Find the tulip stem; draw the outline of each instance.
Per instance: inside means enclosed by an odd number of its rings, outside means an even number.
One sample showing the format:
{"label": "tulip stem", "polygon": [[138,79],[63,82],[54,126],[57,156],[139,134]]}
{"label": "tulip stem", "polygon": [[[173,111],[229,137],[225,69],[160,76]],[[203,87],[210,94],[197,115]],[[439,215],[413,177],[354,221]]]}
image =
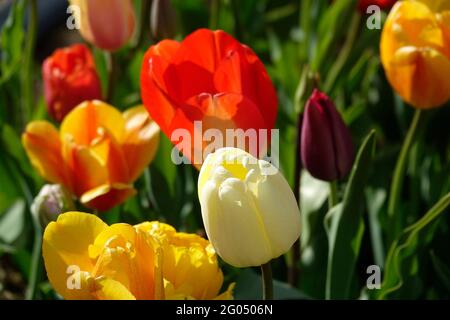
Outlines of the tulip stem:
{"label": "tulip stem", "polygon": [[272,271],[270,261],[265,264],[261,265],[262,278],[263,294],[263,300],[273,300],[273,288]]}
{"label": "tulip stem", "polygon": [[115,85],[117,67],[115,55],[111,52],[109,51],[105,51],[105,55],[107,67],[108,77],[108,82],[107,86],[106,99],[107,102],[111,103],[112,101]]}
{"label": "tulip stem", "polygon": [[415,113],[402,146],[395,168],[391,183],[388,207],[388,216],[392,223],[390,225],[393,230],[391,230],[390,235],[391,239],[395,239],[395,238],[401,229],[401,215],[397,212],[404,178],[406,163],[410,149],[415,139],[416,133],[422,118],[423,118],[422,113],[420,109],[416,109]]}
{"label": "tulip stem", "polygon": [[336,181],[332,181],[330,182],[329,183],[329,195],[328,199],[329,209],[333,208],[334,206],[338,204],[337,187],[337,183]]}

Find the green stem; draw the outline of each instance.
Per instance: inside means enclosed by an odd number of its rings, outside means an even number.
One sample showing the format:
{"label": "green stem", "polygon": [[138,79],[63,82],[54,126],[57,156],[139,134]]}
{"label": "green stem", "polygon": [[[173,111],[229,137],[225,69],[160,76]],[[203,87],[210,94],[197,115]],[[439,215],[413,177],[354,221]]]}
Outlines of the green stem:
{"label": "green stem", "polygon": [[29,282],[26,293],[26,300],[32,300],[36,298],[36,294],[38,290],[38,286],[41,280],[42,273],[43,267],[41,252],[42,240],[42,228],[40,223],[39,218],[36,213],[32,212],[33,225],[35,233],[34,240],[32,255],[31,263],[30,276]]}
{"label": "green stem", "polygon": [[262,278],[263,294],[263,300],[273,300],[273,287],[272,272],[271,268],[270,261],[265,264],[261,265]]}
{"label": "green stem", "polygon": [[346,41],[343,46],[337,59],[330,70],[327,77],[324,88],[325,88],[325,92],[330,92],[335,83],[337,78],[338,78],[339,74],[345,65],[351,53],[359,30],[360,30],[359,26],[361,19],[361,13],[355,12],[353,16],[350,24],[349,31]]}
{"label": "green stem", "polygon": [[220,0],[212,0],[211,3],[210,11],[210,15],[209,28],[213,30],[215,30],[218,28],[220,7]]}
{"label": "green stem", "polygon": [[391,221],[390,225],[392,229],[390,235],[394,240],[401,229],[401,215],[397,212],[405,173],[405,169],[409,151],[414,141],[418,127],[422,117],[422,113],[420,109],[416,109],[415,113],[401,149],[395,168],[390,188],[390,192],[388,206],[388,216]]}
{"label": "green stem", "polygon": [[333,208],[334,206],[338,204],[337,187],[337,183],[336,181],[332,181],[330,182],[329,183],[329,195],[328,199],[329,209]]}
{"label": "green stem", "polygon": [[24,55],[22,74],[23,105],[23,114],[22,114],[24,123],[26,123],[30,118],[33,107],[34,102],[33,61],[34,53],[36,42],[37,29],[38,13],[37,4],[37,0],[29,0],[29,4],[30,10],[28,24],[27,37]]}
{"label": "green stem", "polygon": [[108,78],[108,85],[106,95],[106,101],[110,103],[112,102],[115,86],[117,70],[117,65],[115,56],[112,52],[108,51],[105,51],[105,57],[107,66]]}

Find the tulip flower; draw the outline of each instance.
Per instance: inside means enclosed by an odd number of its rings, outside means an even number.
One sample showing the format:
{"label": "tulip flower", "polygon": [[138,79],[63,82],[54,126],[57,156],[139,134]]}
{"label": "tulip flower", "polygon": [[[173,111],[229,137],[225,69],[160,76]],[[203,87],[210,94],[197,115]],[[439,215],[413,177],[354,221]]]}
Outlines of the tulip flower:
{"label": "tulip flower", "polygon": [[77,44],[66,48],[58,49],[49,57],[43,63],[42,70],[45,98],[49,114],[57,121],[59,122],[77,105],[86,100],[102,99],[101,84],[95,68],[94,60],[90,51],[85,45]]}
{"label": "tulip flower", "polygon": [[313,176],[318,179],[328,181],[332,181],[344,178],[350,171],[352,167],[354,159],[354,150],[350,132],[344,123],[335,107],[334,103],[323,93],[318,90],[314,90],[306,105],[304,113],[301,135],[301,156],[303,165],[309,172]]}
{"label": "tulip flower", "polygon": [[158,240],[161,245],[164,258],[162,262],[162,267],[164,279],[165,295],[166,299],[184,299],[210,300],[212,299],[227,300],[232,298],[232,292],[234,284],[230,285],[227,291],[219,295],[223,282],[223,274],[218,265],[217,257],[213,247],[208,241],[198,235],[178,232],[171,226],[157,221],[152,222],[145,222],[135,227],[146,232]]}
{"label": "tulip flower", "polygon": [[271,260],[287,252],[300,235],[300,214],[295,197],[286,180],[273,165],[263,160],[259,160],[243,150],[235,148],[222,148],[208,155],[201,168],[198,183],[198,193],[200,201],[204,225],[208,236],[218,255],[222,257],[225,262],[237,267],[243,267],[265,265]]}
{"label": "tulip flower", "polygon": [[121,203],[136,193],[132,184],[140,175],[153,159],[156,152],[159,140],[159,128],[149,117],[145,109],[141,106],[129,109],[122,114],[115,108],[105,103],[98,101],[88,101],[79,105],[67,115],[61,125],[59,132],[53,125],[46,121],[34,121],[28,124],[22,137],[22,141],[29,158],[42,177],[51,182],[63,185],[85,205],[101,211],[105,211]]}
{"label": "tulip flower", "polygon": [[[274,87],[262,63],[250,48],[240,43],[225,32],[200,29],[188,36],[181,43],[170,40],[164,40],[149,48],[144,57],[141,75],[141,93],[143,101],[153,119],[158,123],[161,129],[178,148],[179,137],[172,134],[178,129],[186,129],[195,140],[189,147],[180,150],[193,164],[201,164],[204,157],[202,151],[207,147],[201,136],[196,140],[197,122],[201,122],[203,130],[216,129],[225,134],[226,129],[238,129],[271,130],[275,123],[277,112],[277,99]],[[265,143],[259,143],[260,147],[258,154],[262,151]],[[201,155],[199,160],[195,156],[199,151]]]}
{"label": "tulip flower", "polygon": [[450,8],[448,1],[438,0],[417,0],[415,1],[401,1],[394,6],[387,18],[382,34],[380,47],[381,51],[381,60],[388,79],[393,88],[406,102],[419,109],[427,109],[444,105],[450,98],[450,54]]}
{"label": "tulip flower", "polygon": [[79,212],[69,212],[60,215],[56,221],[49,224],[45,230],[43,238],[43,256],[48,277],[54,289],[65,299],[114,300],[143,300],[189,298],[194,299],[231,298],[231,288],[220,296],[215,296],[222,284],[223,277],[213,250],[207,241],[194,235],[178,233],[172,227],[156,222],[149,222],[136,226],[121,223],[108,226],[95,215]]}
{"label": "tulip flower", "polygon": [[102,49],[110,51],[115,51],[127,43],[133,35],[136,19],[132,0],[70,0],[71,5],[77,8],[73,10],[74,16],[80,29],[81,34],[85,40]]}
{"label": "tulip flower", "polygon": [[358,8],[360,12],[364,14],[367,13],[367,8],[370,6],[374,5],[378,6],[381,10],[386,11],[390,10],[397,1],[398,0],[359,0],[358,4]]}

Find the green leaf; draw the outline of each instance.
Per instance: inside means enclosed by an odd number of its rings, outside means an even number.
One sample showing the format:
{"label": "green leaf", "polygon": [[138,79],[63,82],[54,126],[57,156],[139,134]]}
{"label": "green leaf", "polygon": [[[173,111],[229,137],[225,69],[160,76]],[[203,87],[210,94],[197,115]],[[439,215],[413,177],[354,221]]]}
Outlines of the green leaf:
{"label": "green leaf", "polygon": [[2,29],[0,40],[1,53],[0,84],[1,84],[9,80],[10,78],[20,67],[23,55],[23,44],[25,36],[23,25],[25,9],[25,0],[18,0],[13,2],[10,13]]}
{"label": "green leaf", "polygon": [[374,152],[375,144],[375,131],[371,131],[364,141],[358,152],[342,202],[330,210],[325,218],[325,223],[328,234],[329,246],[326,289],[326,299],[345,299],[349,298],[349,293],[356,261],[358,257],[360,249],[362,237],[364,232],[364,225],[362,215],[364,204],[364,197],[362,191],[365,187]]}
{"label": "green leaf", "polygon": [[412,225],[404,229],[402,233],[392,244],[387,257],[384,279],[381,289],[377,296],[380,299],[384,299],[402,287],[404,282],[404,275],[411,267],[411,260],[416,257],[417,250],[420,245],[425,245],[425,240],[418,237],[423,234],[429,242],[433,236],[424,231],[433,227],[430,224],[440,217],[450,205],[450,193],[448,193],[435,204],[425,215]]}
{"label": "green leaf", "polygon": [[[236,280],[236,286],[234,292],[234,298],[237,300],[258,300],[262,298],[262,287],[261,276],[251,269],[244,269],[239,275]],[[309,297],[302,292],[286,283],[279,281],[275,280],[273,281],[274,293],[274,299],[309,299]]]}
{"label": "green leaf", "polygon": [[0,218],[0,244],[12,245],[19,237],[24,229],[25,223],[25,215],[26,211],[25,200],[21,199],[15,202]]}

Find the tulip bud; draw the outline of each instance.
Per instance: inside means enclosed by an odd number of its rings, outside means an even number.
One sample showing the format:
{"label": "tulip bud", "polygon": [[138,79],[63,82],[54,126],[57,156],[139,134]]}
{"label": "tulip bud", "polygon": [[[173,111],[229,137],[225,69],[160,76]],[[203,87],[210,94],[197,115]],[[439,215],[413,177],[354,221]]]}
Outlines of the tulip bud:
{"label": "tulip bud", "polygon": [[95,68],[94,60],[88,48],[80,43],[63,49],[58,49],[49,57],[43,63],[42,70],[44,85],[45,97],[49,114],[57,121],[62,121],[65,116],[77,105],[86,100],[101,99],[101,84]]}
{"label": "tulip bud", "polygon": [[33,214],[37,215],[42,225],[45,226],[52,221],[56,221],[57,217],[62,213],[76,209],[73,202],[71,196],[65,188],[58,184],[48,184],[43,186],[39,193],[35,198],[32,204],[31,210]]}
{"label": "tulip bud", "polygon": [[219,256],[228,263],[237,267],[245,267],[262,265],[287,252],[300,235],[300,214],[294,195],[285,179],[273,165],[263,160],[259,160],[243,150],[234,148],[222,148],[208,155],[200,171],[198,183],[198,192],[201,206],[204,225],[209,239]]}
{"label": "tulip bud", "polygon": [[160,39],[173,38],[176,32],[176,14],[175,9],[172,4],[171,0],[153,0],[151,10],[150,25],[152,34],[156,39]]}
{"label": "tulip bud", "polygon": [[304,113],[301,135],[301,156],[303,165],[309,172],[315,178],[327,181],[333,181],[345,177],[351,169],[354,159],[354,150],[351,138],[351,134],[338,113],[333,102],[323,93],[318,90],[314,90],[306,105]]}
{"label": "tulip bud", "polygon": [[78,7],[78,10],[73,10],[76,21],[80,28],[81,34],[85,40],[104,50],[115,51],[124,45],[129,41],[133,34],[135,26],[135,14],[132,0],[70,0],[71,5]]}

